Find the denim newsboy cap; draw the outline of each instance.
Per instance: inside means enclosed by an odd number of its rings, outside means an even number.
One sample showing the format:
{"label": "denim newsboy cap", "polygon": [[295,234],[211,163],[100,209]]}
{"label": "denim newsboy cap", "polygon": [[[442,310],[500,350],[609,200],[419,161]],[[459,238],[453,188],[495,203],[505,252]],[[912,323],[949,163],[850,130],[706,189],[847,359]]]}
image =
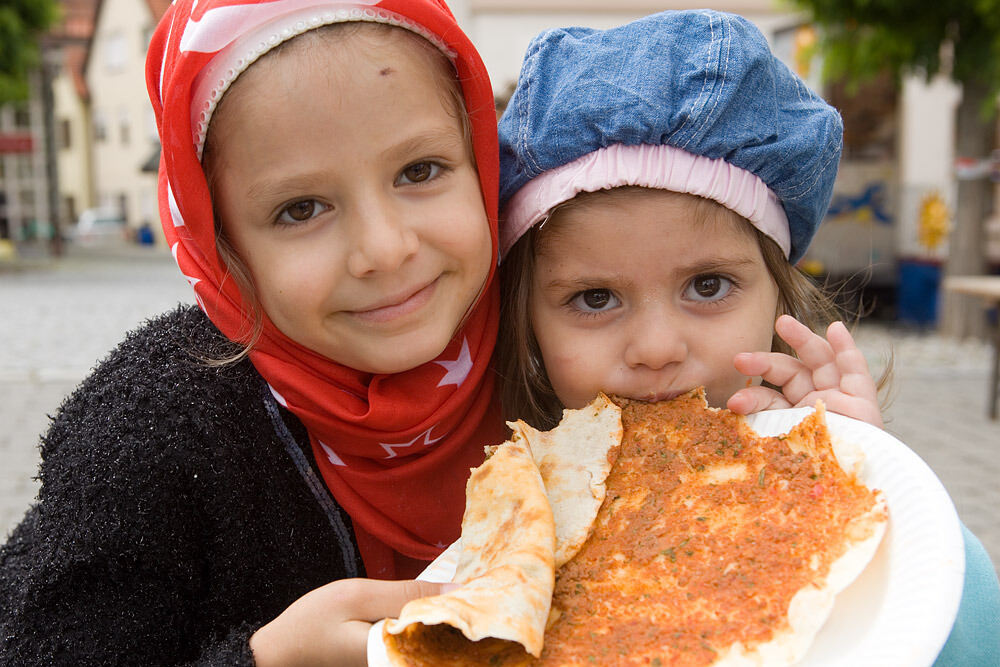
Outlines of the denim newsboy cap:
{"label": "denim newsboy cap", "polygon": [[[793,264],[802,257],[829,205],[841,153],[843,128],[839,114],[771,53],[766,39],[752,23],[740,16],[708,10],[664,11],[606,31],[579,27],[547,30],[536,37],[528,48],[515,91],[499,124],[501,176],[501,208],[533,178],[610,145],[667,145],[697,156],[723,161],[759,178],[777,199],[787,218],[786,253]],[[514,232],[512,243],[524,230]]]}

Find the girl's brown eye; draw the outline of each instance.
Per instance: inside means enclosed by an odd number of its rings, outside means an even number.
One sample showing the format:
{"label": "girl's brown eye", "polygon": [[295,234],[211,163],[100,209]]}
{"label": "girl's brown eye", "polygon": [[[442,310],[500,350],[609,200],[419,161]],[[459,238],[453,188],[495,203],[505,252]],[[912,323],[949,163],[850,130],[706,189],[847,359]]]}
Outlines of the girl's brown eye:
{"label": "girl's brown eye", "polygon": [[292,204],[284,210],[291,219],[301,222],[310,219],[316,213],[316,202],[313,200],[306,200]]}
{"label": "girl's brown eye", "polygon": [[577,311],[588,314],[602,313],[611,310],[620,306],[622,301],[609,289],[603,288],[596,288],[579,292],[574,295],[570,301],[571,307]]}
{"label": "girl's brown eye", "polygon": [[612,296],[609,290],[603,289],[596,289],[583,292],[582,297],[584,303],[589,309],[600,310],[607,306],[611,300]]}
{"label": "girl's brown eye", "polygon": [[424,162],[411,165],[404,169],[403,174],[405,178],[411,182],[422,182],[428,179],[432,173],[432,164]]}
{"label": "girl's brown eye", "polygon": [[707,298],[712,297],[719,293],[722,287],[722,279],[718,276],[699,276],[694,280],[692,285],[695,291],[699,296]]}

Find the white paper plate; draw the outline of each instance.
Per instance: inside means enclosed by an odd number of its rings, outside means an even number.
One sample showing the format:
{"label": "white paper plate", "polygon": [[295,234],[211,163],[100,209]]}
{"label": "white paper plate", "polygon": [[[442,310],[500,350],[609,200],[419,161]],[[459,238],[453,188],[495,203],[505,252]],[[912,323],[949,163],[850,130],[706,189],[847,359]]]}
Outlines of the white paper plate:
{"label": "white paper plate", "polygon": [[[838,441],[857,443],[866,455],[860,477],[869,487],[883,490],[891,514],[888,529],[872,561],[858,579],[838,595],[832,612],[801,664],[805,666],[882,667],[887,665],[928,666],[934,662],[949,634],[959,607],[964,579],[964,545],[959,521],[951,499],[939,479],[920,457],[894,437],[870,424],[827,412],[827,421],[836,447]],[[748,423],[761,435],[782,435],[813,411],[810,407],[762,412],[747,417]],[[433,581],[450,581],[458,559],[457,542],[435,560],[419,578]],[[369,667],[389,666],[381,638],[381,621],[372,628],[368,644]]]}
{"label": "white paper plate", "polygon": [[[801,664],[815,667],[829,665],[873,666],[896,665],[919,666],[932,664],[946,641],[958,611],[964,580],[964,544],[955,508],[942,483],[920,457],[893,436],[869,424],[827,412],[827,421],[836,447],[838,439],[859,444],[866,455],[860,477],[870,488],[881,489],[888,503],[890,518],[887,532],[871,563],[852,585],[837,595],[835,606]],[[812,411],[811,407],[760,412],[747,418],[751,426],[762,435],[783,434]]]}

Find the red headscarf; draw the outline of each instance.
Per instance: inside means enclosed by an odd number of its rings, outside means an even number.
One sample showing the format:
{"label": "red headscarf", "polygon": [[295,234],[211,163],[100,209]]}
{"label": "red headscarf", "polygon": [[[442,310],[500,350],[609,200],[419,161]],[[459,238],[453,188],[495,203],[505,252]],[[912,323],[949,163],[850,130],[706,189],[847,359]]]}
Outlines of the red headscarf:
{"label": "red headscarf", "polygon": [[350,515],[369,577],[385,578],[412,576],[459,535],[468,470],[482,462],[484,445],[502,441],[503,433],[488,366],[495,341],[498,318],[498,295],[495,277],[497,232],[496,221],[498,180],[496,120],[491,86],[482,60],[441,0],[355,0],[351,3],[314,0],[175,0],[152,37],[146,65],[147,84],[161,136],[162,152],[159,176],[160,215],[166,237],[178,265],[194,289],[200,307],[225,335],[236,341],[247,326],[247,308],[216,250],[212,204],[200,157],[205,132],[218,99],[232,81],[258,57],[278,43],[319,25],[356,20],[396,24],[422,35],[444,52],[454,64],[471,123],[473,148],[495,253],[486,290],[440,358],[403,373],[373,376],[333,362],[285,337],[265,316],[263,333],[249,357],[269,384],[276,399],[298,417],[308,430],[317,463],[329,490]]}

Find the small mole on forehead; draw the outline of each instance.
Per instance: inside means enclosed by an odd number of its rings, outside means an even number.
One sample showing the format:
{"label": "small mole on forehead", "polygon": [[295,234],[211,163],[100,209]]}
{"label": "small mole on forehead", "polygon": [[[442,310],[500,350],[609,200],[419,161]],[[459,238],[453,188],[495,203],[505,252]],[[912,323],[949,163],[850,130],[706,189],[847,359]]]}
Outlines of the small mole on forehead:
{"label": "small mole on forehead", "polygon": [[394,70],[390,67],[386,67],[382,69],[379,72],[381,76],[387,76],[394,73]]}

